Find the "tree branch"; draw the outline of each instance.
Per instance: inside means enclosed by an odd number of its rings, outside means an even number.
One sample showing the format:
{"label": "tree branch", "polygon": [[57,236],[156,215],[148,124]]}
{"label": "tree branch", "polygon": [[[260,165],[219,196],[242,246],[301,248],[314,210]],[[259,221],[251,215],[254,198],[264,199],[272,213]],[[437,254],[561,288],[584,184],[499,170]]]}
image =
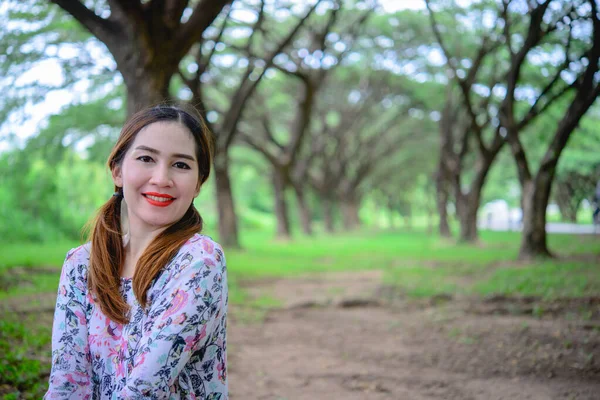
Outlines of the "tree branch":
{"label": "tree branch", "polygon": [[180,43],[177,49],[177,58],[182,58],[189,50],[193,44],[201,40],[203,32],[211,25],[226,5],[232,2],[232,0],[200,0],[194,9],[188,21],[179,27],[176,36],[176,43]]}
{"label": "tree branch", "polygon": [[79,0],[50,0],[71,15],[91,33],[103,42],[113,42],[117,31],[120,30],[114,22],[101,18],[88,8]]}
{"label": "tree branch", "polygon": [[258,141],[251,135],[245,132],[240,131],[239,134],[241,140],[245,143],[265,156],[270,163],[275,166],[281,167],[281,165],[278,158],[274,155],[262,144]]}
{"label": "tree branch", "polygon": [[308,11],[298,22],[283,40],[279,44],[276,49],[267,56],[265,61],[265,65],[257,79],[251,82],[247,79],[250,75],[252,71],[248,71],[238,87],[235,94],[232,98],[236,100],[225,117],[226,125],[222,133],[223,137],[222,141],[224,148],[228,148],[232,142],[235,134],[236,127],[242,115],[243,109],[247,101],[254,92],[267,70],[275,65],[274,59],[292,40],[305,22],[317,7],[321,0],[319,0]]}

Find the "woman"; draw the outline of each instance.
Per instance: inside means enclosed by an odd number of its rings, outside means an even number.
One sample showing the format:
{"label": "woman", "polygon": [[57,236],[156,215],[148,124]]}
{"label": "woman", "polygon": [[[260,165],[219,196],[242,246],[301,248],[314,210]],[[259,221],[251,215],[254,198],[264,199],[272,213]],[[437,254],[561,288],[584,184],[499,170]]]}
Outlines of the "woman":
{"label": "woman", "polygon": [[52,369],[46,399],[227,399],[226,338],[227,286],[225,258],[219,245],[207,237],[198,234],[202,228],[202,219],[192,203],[208,177],[212,160],[212,144],[210,133],[199,115],[171,106],[158,106],[134,114],[123,128],[108,161],[115,187],[115,194],[100,210],[93,224],[90,242],[68,252],[61,274],[53,328]]}

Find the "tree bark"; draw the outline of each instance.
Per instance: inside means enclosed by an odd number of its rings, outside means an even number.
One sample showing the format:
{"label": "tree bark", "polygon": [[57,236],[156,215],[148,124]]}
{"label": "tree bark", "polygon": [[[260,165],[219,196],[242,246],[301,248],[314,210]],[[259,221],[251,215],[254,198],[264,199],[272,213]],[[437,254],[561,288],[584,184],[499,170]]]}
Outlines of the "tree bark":
{"label": "tree bark", "polygon": [[473,243],[477,242],[479,238],[477,224],[477,213],[479,208],[481,187],[478,189],[473,189],[467,196],[461,196],[461,204],[459,217],[460,221],[460,233],[459,240],[462,242]]}
{"label": "tree bark", "polygon": [[216,196],[219,221],[218,219],[219,241],[224,247],[231,248],[240,248],[238,233],[238,226],[237,215],[235,211],[228,166],[228,158],[227,154],[217,154],[214,165],[216,181]]}
{"label": "tree bark", "polygon": [[547,246],[545,224],[546,226],[546,209],[548,202],[552,177],[548,174],[544,174],[535,179],[524,182],[523,187],[522,203],[523,211],[523,227],[521,244],[519,252],[519,258],[527,260],[537,257],[551,257],[552,255]]}
{"label": "tree bark", "polygon": [[164,74],[158,74],[150,69],[138,66],[128,62],[127,65],[119,67],[125,84],[127,89],[127,115],[130,116],[146,107],[166,102],[170,99],[168,90],[171,76],[167,76]]}
{"label": "tree bark", "polygon": [[448,189],[447,187],[448,183],[446,171],[443,160],[441,160],[438,165],[438,170],[436,176],[436,202],[440,220],[439,223],[439,232],[440,236],[449,238],[451,235],[448,220],[447,210],[448,198]]}
{"label": "tree bark", "polygon": [[303,188],[295,183],[293,186],[296,196],[301,224],[304,234],[308,235],[312,235],[312,223],[311,214],[306,201]]}
{"label": "tree bark", "polygon": [[460,221],[460,228],[459,241],[471,243],[476,242],[479,238],[477,223],[477,215],[480,205],[482,191],[490,169],[494,161],[503,145],[503,141],[496,136],[489,149],[484,152],[480,152],[475,165],[475,173],[468,191],[464,194],[459,176],[454,177],[453,183],[455,193],[457,214]]}
{"label": "tree bark", "polygon": [[287,186],[287,173],[278,168],[274,168],[272,178],[274,193],[274,205],[277,224],[277,237],[281,239],[290,239],[291,237],[289,217],[287,204],[285,196],[285,190]]}
{"label": "tree bark", "polygon": [[561,215],[561,219],[575,224],[577,221],[577,213],[581,200],[575,196],[576,194],[572,187],[566,182],[556,182],[554,197],[558,206]]}
{"label": "tree bark", "polygon": [[340,205],[342,210],[343,224],[345,230],[350,231],[356,229],[360,226],[360,220],[358,212],[359,210],[359,202],[356,198],[352,197],[347,197],[341,201]]}
{"label": "tree bark", "polygon": [[333,204],[330,198],[322,198],[323,212],[324,224],[326,232],[330,233],[334,233],[333,207]]}

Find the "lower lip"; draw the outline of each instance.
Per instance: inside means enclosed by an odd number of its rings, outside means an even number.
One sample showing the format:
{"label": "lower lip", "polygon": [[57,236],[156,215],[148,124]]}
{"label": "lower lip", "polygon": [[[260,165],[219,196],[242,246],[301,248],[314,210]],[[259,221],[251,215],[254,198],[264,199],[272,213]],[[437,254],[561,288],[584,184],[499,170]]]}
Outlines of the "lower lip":
{"label": "lower lip", "polygon": [[174,199],[173,199],[166,201],[156,201],[144,196],[144,197],[151,205],[159,207],[164,207],[168,206],[173,203]]}

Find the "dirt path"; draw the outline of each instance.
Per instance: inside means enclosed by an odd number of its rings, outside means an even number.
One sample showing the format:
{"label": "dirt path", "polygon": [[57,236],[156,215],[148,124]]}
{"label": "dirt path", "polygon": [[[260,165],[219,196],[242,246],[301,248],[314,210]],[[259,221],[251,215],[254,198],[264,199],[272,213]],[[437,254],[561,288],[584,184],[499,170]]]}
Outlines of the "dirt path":
{"label": "dirt path", "polygon": [[335,274],[255,283],[246,286],[253,295],[269,295],[282,301],[284,308],[269,312],[263,322],[241,322],[242,309],[231,311],[228,354],[231,399],[259,399],[287,400],[296,399],[461,399],[533,399],[600,399],[600,305],[595,303],[559,308],[538,318],[518,314],[520,309],[528,310],[527,301],[517,303],[504,299],[476,303],[466,300],[441,301],[437,304],[401,300],[381,302],[381,275],[377,272]]}

